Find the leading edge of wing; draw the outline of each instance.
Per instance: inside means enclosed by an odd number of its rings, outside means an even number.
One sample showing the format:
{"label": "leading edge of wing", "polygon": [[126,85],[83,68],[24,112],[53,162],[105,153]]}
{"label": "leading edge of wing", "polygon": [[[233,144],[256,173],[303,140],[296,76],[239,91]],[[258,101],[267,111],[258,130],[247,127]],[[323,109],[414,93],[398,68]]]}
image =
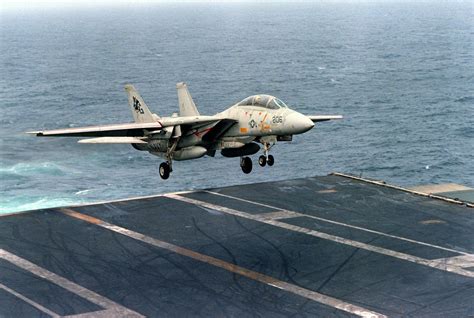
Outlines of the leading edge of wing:
{"label": "leading edge of wing", "polygon": [[83,139],[79,140],[78,143],[95,144],[147,144],[147,142],[142,139],[147,137],[97,137],[99,138],[95,138]]}
{"label": "leading edge of wing", "polygon": [[33,134],[40,137],[49,137],[47,136],[56,137],[109,137],[132,136],[144,136],[144,129],[153,130],[160,130],[163,126],[158,122],[153,122],[151,123],[134,123],[118,124],[95,126],[82,127],[51,130],[26,132],[29,134]]}
{"label": "leading edge of wing", "polygon": [[181,125],[201,125],[210,124],[225,119],[227,119],[216,116],[203,116],[199,115],[201,116],[190,116],[172,117],[168,117],[162,118],[161,124],[165,127]]}
{"label": "leading edge of wing", "polygon": [[308,118],[314,122],[319,122],[333,120],[343,119],[343,116],[341,115],[307,115]]}

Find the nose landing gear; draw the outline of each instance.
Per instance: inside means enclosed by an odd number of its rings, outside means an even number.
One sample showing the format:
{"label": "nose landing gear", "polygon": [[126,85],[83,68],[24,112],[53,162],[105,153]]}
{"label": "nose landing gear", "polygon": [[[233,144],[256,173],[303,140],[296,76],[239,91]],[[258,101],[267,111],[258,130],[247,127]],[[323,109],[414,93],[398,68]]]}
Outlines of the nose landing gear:
{"label": "nose landing gear", "polygon": [[273,166],[274,164],[274,158],[273,156],[268,154],[269,151],[271,147],[272,146],[268,143],[263,143],[264,153],[264,154],[260,156],[258,161],[259,165],[263,167],[268,164],[268,166]]}
{"label": "nose landing gear", "polygon": [[259,158],[258,162],[260,166],[264,167],[265,165],[272,166],[274,165],[274,157],[272,155],[268,155],[267,158],[265,155],[261,155]]}
{"label": "nose landing gear", "polygon": [[273,166],[274,164],[274,157],[272,155],[268,155],[267,159],[267,163],[269,166]]}

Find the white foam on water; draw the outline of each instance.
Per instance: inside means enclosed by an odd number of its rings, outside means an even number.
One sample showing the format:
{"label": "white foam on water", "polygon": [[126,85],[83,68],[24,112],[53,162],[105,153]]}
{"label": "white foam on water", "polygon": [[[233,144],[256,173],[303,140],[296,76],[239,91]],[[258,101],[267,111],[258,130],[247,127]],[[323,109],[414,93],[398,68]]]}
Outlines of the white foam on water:
{"label": "white foam on water", "polygon": [[85,189],[87,190],[82,190],[75,192],[75,195],[83,195],[88,193],[92,191],[94,191],[94,189]]}
{"label": "white foam on water", "polygon": [[66,173],[66,169],[54,163],[48,162],[42,162],[28,163],[23,162],[8,166],[0,166],[0,175],[5,174],[13,174],[26,176],[29,175],[47,174],[50,175],[63,175]]}
{"label": "white foam on water", "polygon": [[0,198],[0,214],[20,212],[33,210],[74,205],[85,203],[81,200],[76,200],[65,198],[58,198],[44,197],[34,201],[29,198],[22,198],[9,200],[7,199]]}

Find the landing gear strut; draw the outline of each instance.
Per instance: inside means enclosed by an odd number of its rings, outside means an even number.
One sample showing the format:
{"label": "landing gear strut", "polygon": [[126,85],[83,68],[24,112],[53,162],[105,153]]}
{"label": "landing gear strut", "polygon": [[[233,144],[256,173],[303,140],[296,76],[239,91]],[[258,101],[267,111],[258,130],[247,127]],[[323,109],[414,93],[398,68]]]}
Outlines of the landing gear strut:
{"label": "landing gear strut", "polygon": [[159,167],[159,174],[161,178],[165,180],[169,178],[170,173],[173,171],[172,166],[172,159],[173,153],[176,148],[179,139],[177,137],[173,142],[168,148],[166,154],[166,162],[161,163]]}
{"label": "landing gear strut", "polygon": [[241,161],[240,164],[242,171],[246,174],[250,173],[252,170],[252,162],[250,158],[248,157],[241,157]]}
{"label": "landing gear strut", "polygon": [[274,158],[273,156],[268,154],[269,151],[272,145],[271,145],[268,143],[263,143],[264,153],[264,154],[260,156],[258,161],[259,165],[263,167],[268,164],[268,166],[273,166],[274,162]]}

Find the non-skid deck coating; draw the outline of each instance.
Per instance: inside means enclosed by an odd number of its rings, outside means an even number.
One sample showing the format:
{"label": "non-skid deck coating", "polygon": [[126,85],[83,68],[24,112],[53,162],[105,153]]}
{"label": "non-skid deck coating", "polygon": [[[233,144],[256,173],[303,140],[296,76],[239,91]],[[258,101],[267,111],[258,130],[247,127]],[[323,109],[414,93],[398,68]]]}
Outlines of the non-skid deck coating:
{"label": "non-skid deck coating", "polygon": [[235,317],[259,316],[272,317],[298,316],[344,317],[349,316],[468,317],[474,315],[474,209],[335,175],[331,176],[237,186],[78,207],[39,210],[21,214],[0,217],[0,317],[51,316],[86,316]]}

